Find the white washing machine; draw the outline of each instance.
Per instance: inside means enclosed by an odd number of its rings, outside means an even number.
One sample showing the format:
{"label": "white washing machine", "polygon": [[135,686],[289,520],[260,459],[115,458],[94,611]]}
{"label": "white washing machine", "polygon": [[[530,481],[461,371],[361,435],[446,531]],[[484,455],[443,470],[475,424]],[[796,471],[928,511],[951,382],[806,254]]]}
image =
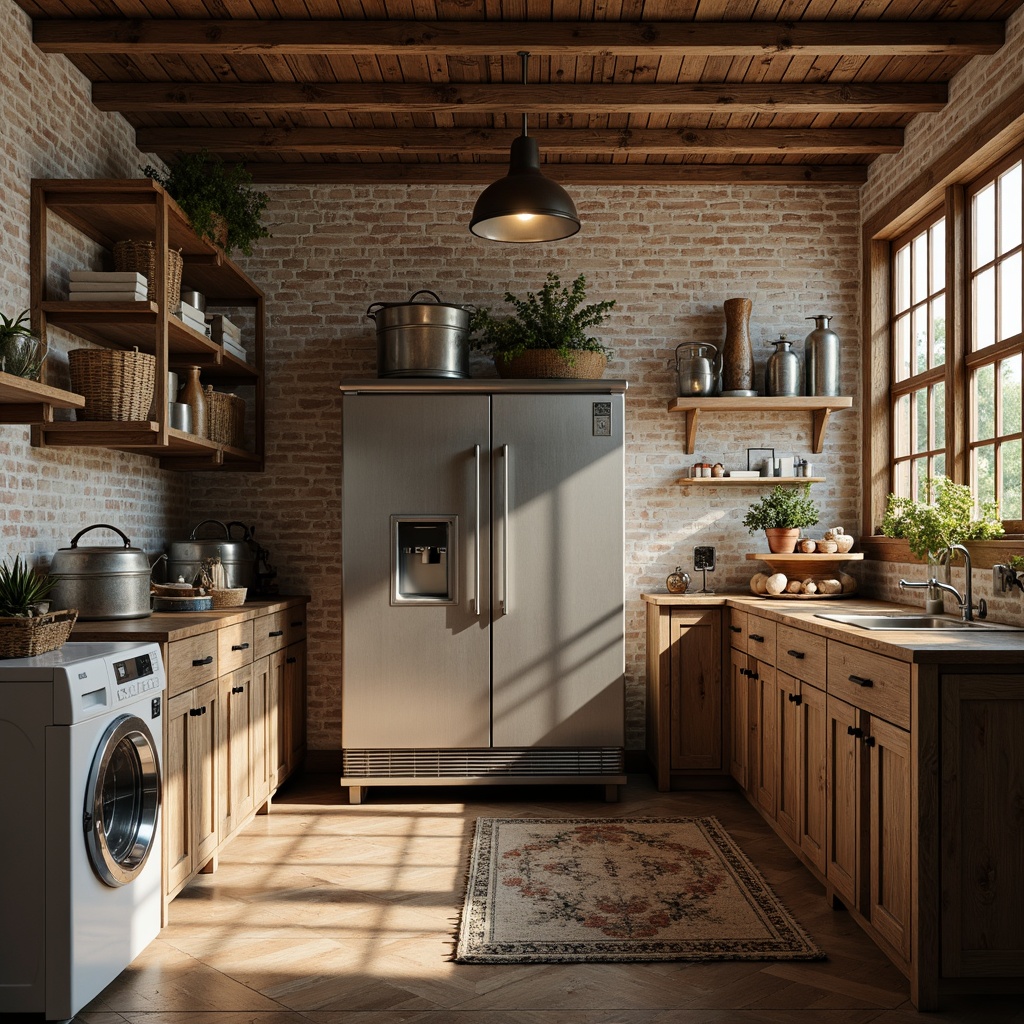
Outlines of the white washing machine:
{"label": "white washing machine", "polygon": [[118,975],[160,931],[162,898],[160,824],[163,704],[165,676],[157,643],[67,643],[57,651],[31,658],[0,661],[0,1012],[44,1013],[47,1020],[69,1019]]}

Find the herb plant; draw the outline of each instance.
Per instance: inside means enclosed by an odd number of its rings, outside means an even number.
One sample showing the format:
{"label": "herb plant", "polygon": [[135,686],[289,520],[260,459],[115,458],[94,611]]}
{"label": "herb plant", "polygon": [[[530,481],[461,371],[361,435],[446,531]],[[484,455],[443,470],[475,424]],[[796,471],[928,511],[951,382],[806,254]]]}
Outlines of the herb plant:
{"label": "herb plant", "polygon": [[749,507],[743,522],[750,533],[774,528],[802,528],[816,525],[819,520],[819,510],[810,495],[810,484],[806,484],[801,488],[793,488],[777,485],[769,492]]}
{"label": "herb plant", "polygon": [[28,322],[29,310],[25,309],[15,320],[0,312],[0,370],[13,375],[29,379],[38,380],[45,355],[45,348],[35,336]]}
{"label": "herb plant", "polygon": [[39,614],[38,605],[45,600],[57,582],[57,578],[39,574],[18,556],[11,565],[6,562],[0,564],[0,617],[30,617]]}
{"label": "herb plant", "polygon": [[245,256],[252,256],[252,243],[271,234],[262,224],[261,217],[270,200],[267,194],[251,188],[252,177],[240,163],[229,168],[218,156],[201,149],[194,153],[179,153],[166,176],[150,164],[143,168],[143,173],[163,186],[189,218],[196,233],[218,244],[222,242],[220,236],[221,218],[226,226],[226,236],[223,240],[224,251],[228,256],[237,247]]}
{"label": "herb plant", "polygon": [[1004,534],[1004,528],[998,517],[998,507],[995,501],[982,501],[977,518],[975,514],[975,502],[969,487],[943,477],[928,481],[936,496],[933,504],[922,503],[890,493],[881,526],[882,534],[891,537],[905,538],[916,558],[925,559],[929,552],[937,553],[971,540],[990,539]]}
{"label": "herb plant", "polygon": [[609,300],[583,305],[586,295],[586,279],[581,273],[569,287],[563,286],[557,273],[549,272],[544,284],[537,293],[528,292],[525,299],[520,299],[507,290],[503,299],[513,306],[514,314],[504,317],[496,317],[486,308],[476,309],[471,318],[472,347],[489,351],[496,359],[509,360],[530,349],[555,349],[563,358],[572,364],[574,352],[587,351],[611,355],[611,351],[596,338],[588,336],[588,331],[605,321],[616,300]]}

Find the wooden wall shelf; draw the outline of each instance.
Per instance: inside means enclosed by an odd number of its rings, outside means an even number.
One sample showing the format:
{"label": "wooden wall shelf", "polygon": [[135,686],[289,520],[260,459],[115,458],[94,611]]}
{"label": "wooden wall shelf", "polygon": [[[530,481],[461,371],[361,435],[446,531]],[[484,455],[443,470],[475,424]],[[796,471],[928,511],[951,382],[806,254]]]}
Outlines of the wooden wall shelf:
{"label": "wooden wall shelf", "polygon": [[699,478],[685,477],[680,478],[676,483],[682,486],[712,487],[725,486],[729,487],[748,486],[758,487],[773,486],[777,484],[806,484],[824,482],[826,478],[814,476],[812,477],[760,477],[744,478],[722,477]]}
{"label": "wooden wall shelf", "polygon": [[53,408],[67,408],[76,409],[84,407],[84,398],[77,394],[59,389],[46,384],[0,371],[0,423],[34,423],[51,420]]}
{"label": "wooden wall shelf", "polygon": [[741,397],[702,396],[697,398],[677,397],[669,401],[667,408],[669,412],[682,412],[685,416],[685,452],[692,455],[695,450],[698,423],[702,412],[769,412],[780,411],[809,412],[811,416],[813,453],[820,453],[823,449],[825,432],[831,412],[851,408],[853,399],[849,396]]}

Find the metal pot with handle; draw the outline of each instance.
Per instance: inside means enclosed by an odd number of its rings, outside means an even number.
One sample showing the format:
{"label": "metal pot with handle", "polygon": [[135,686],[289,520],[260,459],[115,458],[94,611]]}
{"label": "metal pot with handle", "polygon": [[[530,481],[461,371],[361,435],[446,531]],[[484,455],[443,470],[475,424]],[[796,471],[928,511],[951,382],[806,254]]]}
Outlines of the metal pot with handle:
{"label": "metal pot with handle", "polygon": [[[248,535],[246,528],[241,522],[224,523],[218,520],[208,519],[200,522],[192,529],[186,541],[172,542],[169,546],[167,566],[167,577],[170,582],[176,582],[180,576],[187,582],[193,582],[205,560],[219,557],[224,568],[227,588],[251,587],[253,580],[254,557],[248,540],[232,538],[232,528],[238,526]],[[198,538],[197,533],[209,523],[223,531],[223,538]]]}
{"label": "metal pot with handle", "polygon": [[[396,303],[377,302],[370,305],[365,315],[375,321],[377,337],[378,377],[429,377],[468,378],[469,347],[468,342],[470,316],[474,306],[445,303],[433,292],[425,289],[413,294],[408,302]],[[433,302],[415,301],[421,295],[432,296]]]}
{"label": "metal pot with handle", "polygon": [[[49,596],[50,608],[78,608],[80,620],[104,620],[141,618],[151,615],[150,589],[151,566],[145,551],[131,546],[129,539],[122,531],[109,524],[95,524],[84,529],[72,538],[69,548],[60,548],[51,559],[50,575],[57,577],[57,582]],[[121,538],[123,545],[80,546],[79,541],[86,533],[100,529],[110,530]]]}
{"label": "metal pot with handle", "polygon": [[707,343],[691,343],[683,342],[676,347],[675,356],[678,395],[682,397],[689,396],[693,397],[713,394],[715,386],[715,373],[718,350],[714,345]]}

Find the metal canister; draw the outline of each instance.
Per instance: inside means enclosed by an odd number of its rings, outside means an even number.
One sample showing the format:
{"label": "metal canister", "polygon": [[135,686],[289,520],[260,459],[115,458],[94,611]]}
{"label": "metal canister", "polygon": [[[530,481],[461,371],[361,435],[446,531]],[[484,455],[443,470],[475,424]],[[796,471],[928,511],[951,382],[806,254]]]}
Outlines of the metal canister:
{"label": "metal canister", "polygon": [[778,340],[772,342],[776,350],[768,357],[766,369],[766,384],[765,393],[769,396],[800,396],[800,368],[799,357],[792,349],[792,345],[783,334]]}
{"label": "metal canister", "polygon": [[828,327],[832,316],[816,315],[804,319],[815,320],[815,327],[807,336],[805,342],[805,368],[806,394],[810,396],[836,396],[840,394],[839,386],[840,370],[840,340],[837,334]]}

